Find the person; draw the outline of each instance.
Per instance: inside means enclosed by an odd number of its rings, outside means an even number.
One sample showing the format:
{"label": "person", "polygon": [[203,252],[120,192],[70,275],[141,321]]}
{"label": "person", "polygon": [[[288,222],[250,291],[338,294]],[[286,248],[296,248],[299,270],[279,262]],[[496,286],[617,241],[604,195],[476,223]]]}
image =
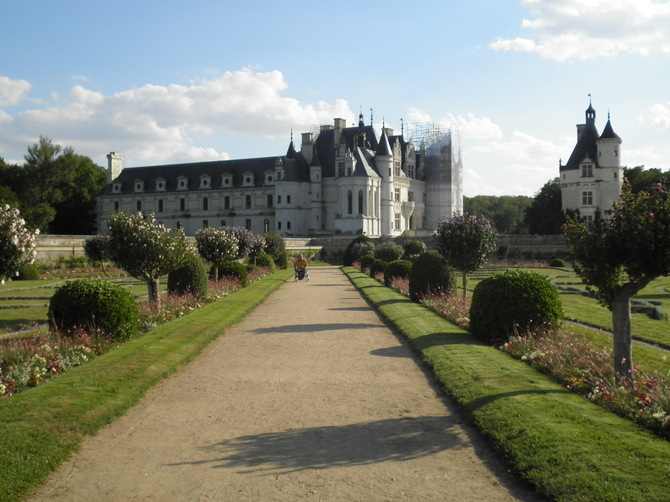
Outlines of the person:
{"label": "person", "polygon": [[305,276],[306,269],[309,262],[304,258],[303,254],[299,254],[297,258],[294,263],[294,268],[296,271],[297,279],[302,280]]}

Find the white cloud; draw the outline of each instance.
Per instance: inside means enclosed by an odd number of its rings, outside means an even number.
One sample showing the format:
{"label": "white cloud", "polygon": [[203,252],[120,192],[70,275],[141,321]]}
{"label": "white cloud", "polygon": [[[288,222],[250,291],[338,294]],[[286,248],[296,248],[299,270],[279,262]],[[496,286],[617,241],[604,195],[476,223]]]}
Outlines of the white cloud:
{"label": "white cloud", "polygon": [[670,131],[670,101],[666,103],[660,103],[655,105],[651,107],[650,112],[650,121],[652,125],[662,130]]}
{"label": "white cloud", "polygon": [[[131,165],[185,161],[203,161],[229,158],[229,154],[212,147],[214,135],[228,135],[269,138],[288,137],[291,129],[306,131],[313,125],[331,123],[334,116],[353,116],[346,101],[304,103],[283,95],[288,87],[281,72],[273,71],[264,73],[244,69],[207,79],[197,80],[185,85],[158,86],[150,84],[108,95],[75,84],[66,96],[57,96],[50,106],[37,107],[8,116],[5,112],[0,117],[2,121],[12,120],[12,128],[0,130],[0,152],[8,150],[21,151],[41,135],[74,147],[76,152],[97,158],[109,151],[121,151]],[[4,79],[0,82],[0,103],[16,104],[30,88],[29,82]],[[196,144],[204,136],[209,136],[207,148]]]}
{"label": "white cloud", "polygon": [[522,0],[533,14],[535,19],[522,19],[521,28],[530,32],[530,37],[518,37],[511,39],[498,39],[489,45],[493,50],[535,53],[544,58],[562,61],[573,59],[585,60],[630,53],[644,55],[655,53],[670,53],[670,2],[649,0],[591,0],[587,2],[580,0]]}
{"label": "white cloud", "polygon": [[13,80],[7,77],[0,76],[0,108],[17,105],[24,99],[24,97],[32,87],[30,83],[24,80]]}

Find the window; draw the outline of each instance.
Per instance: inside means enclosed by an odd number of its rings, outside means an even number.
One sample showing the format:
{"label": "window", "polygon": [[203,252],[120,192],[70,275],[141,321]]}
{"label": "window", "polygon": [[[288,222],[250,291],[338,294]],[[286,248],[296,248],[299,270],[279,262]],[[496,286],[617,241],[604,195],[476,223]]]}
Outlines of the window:
{"label": "window", "polygon": [[270,223],[268,219],[265,219],[263,223],[264,233],[268,233],[270,230]]}
{"label": "window", "polygon": [[582,205],[587,206],[591,206],[593,203],[593,192],[589,191],[585,191],[582,195]]}
{"label": "window", "polygon": [[136,179],[134,182],[134,191],[137,192],[143,192],[144,190],[144,181],[140,180],[141,179]]}
{"label": "window", "polygon": [[344,166],[345,166],[344,162],[338,162],[338,176],[342,177],[344,174]]}
{"label": "window", "polygon": [[395,163],[394,161],[394,176],[400,176],[400,162],[396,161]]}
{"label": "window", "polygon": [[136,209],[138,212],[142,210],[142,201],[138,200],[136,203]]}
{"label": "window", "polygon": [[227,173],[222,175],[222,187],[230,187],[232,184],[232,175],[229,173]]}
{"label": "window", "polygon": [[185,211],[186,207],[186,200],[184,198],[180,198],[182,199],[179,199],[180,205],[180,211]]}
{"label": "window", "polygon": [[409,193],[408,191],[408,201],[414,201],[414,193],[410,191]]}
{"label": "window", "polygon": [[248,195],[246,196],[245,197],[245,208],[247,209],[251,209],[251,197],[252,196]]}
{"label": "window", "polygon": [[247,230],[251,230],[252,222],[252,220],[250,219],[246,219],[245,222],[245,227]]}
{"label": "window", "polygon": [[280,230],[281,230],[281,221],[278,221],[277,224],[277,229]]}
{"label": "window", "polygon": [[352,205],[353,207],[352,194],[351,190],[349,190],[347,196],[347,202],[348,214],[352,214],[353,210]]}
{"label": "window", "polygon": [[166,180],[163,178],[157,178],[156,181],[156,191],[165,191],[166,189]]}
{"label": "window", "polygon": [[272,208],[273,206],[273,198],[272,194],[268,194],[267,197],[267,206],[268,208]]}
{"label": "window", "polygon": [[120,202],[116,201],[114,203],[114,211],[118,211],[119,209],[119,203]]}
{"label": "window", "polygon": [[290,230],[291,228],[291,223],[289,220],[287,223],[287,230]]}
{"label": "window", "polygon": [[582,177],[586,178],[589,177],[593,177],[593,164],[585,164],[583,165],[582,166]]}
{"label": "window", "polygon": [[394,224],[394,229],[397,230],[401,230],[400,225],[400,215],[399,213],[395,213]]}
{"label": "window", "polygon": [[226,226],[226,222],[225,220],[221,220],[221,227],[226,227],[227,225]]}
{"label": "window", "polygon": [[201,189],[205,189],[210,188],[211,184],[211,179],[209,175],[202,175],[200,178],[200,187]]}
{"label": "window", "polygon": [[395,188],[394,191],[394,199],[397,203],[398,202],[400,201],[400,195],[401,193],[400,188]]}
{"label": "window", "polygon": [[362,190],[359,190],[358,195],[358,214],[363,214],[363,194]]}
{"label": "window", "polygon": [[164,201],[161,199],[159,199],[158,202],[158,212],[163,212],[164,210]]}
{"label": "window", "polygon": [[180,221],[177,221],[176,223],[176,227],[177,229],[181,229],[182,227],[182,225]]}
{"label": "window", "polygon": [[177,185],[179,190],[184,190],[188,188],[188,178],[187,178],[184,176],[179,176]]}
{"label": "window", "polygon": [[202,207],[203,211],[207,211],[209,209],[208,206],[208,198],[206,197],[205,196],[202,200]]}
{"label": "window", "polygon": [[291,197],[292,196],[288,195],[287,194],[286,199],[287,204],[290,204],[291,202]]}
{"label": "window", "polygon": [[277,203],[280,204],[281,204],[281,195],[277,195]]}
{"label": "window", "polygon": [[209,226],[208,221],[209,220],[203,220],[203,228],[207,228]]}
{"label": "window", "polygon": [[230,198],[229,196],[225,196],[224,199],[224,209],[230,209]]}
{"label": "window", "polygon": [[117,182],[113,184],[113,188],[112,189],[113,193],[121,193],[122,189],[122,184]]}

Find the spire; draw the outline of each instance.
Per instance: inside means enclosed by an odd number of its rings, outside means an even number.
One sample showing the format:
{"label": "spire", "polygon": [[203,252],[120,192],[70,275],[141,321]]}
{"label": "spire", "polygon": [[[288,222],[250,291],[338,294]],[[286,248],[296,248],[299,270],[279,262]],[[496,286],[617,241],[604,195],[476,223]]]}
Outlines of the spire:
{"label": "spire", "polygon": [[392,154],[385,127],[382,128],[382,133],[376,153],[376,156],[391,156]]}
{"label": "spire", "polygon": [[290,144],[287,151],[285,157],[291,159],[295,158],[296,152],[293,141],[293,133],[291,128]]}
{"label": "spire", "polygon": [[595,124],[596,113],[594,108],[592,106],[591,98],[591,94],[589,94],[589,106],[586,111],[585,113],[586,119],[586,124]]}

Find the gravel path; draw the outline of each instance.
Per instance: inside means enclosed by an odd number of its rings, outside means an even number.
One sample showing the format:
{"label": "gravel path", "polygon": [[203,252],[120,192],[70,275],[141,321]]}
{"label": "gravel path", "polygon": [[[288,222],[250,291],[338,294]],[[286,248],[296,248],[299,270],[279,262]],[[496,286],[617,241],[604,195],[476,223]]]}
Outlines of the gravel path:
{"label": "gravel path", "polygon": [[535,500],[506,474],[501,464],[421,368],[412,353],[383,322],[336,267],[311,268],[311,282],[287,282],[251,315],[220,337],[187,366],[149,391],[142,401],[114,423],[85,441],[77,454],[65,464],[32,496],[34,501],[124,501],[141,500],[180,501],[384,501],[421,500],[488,501]]}

